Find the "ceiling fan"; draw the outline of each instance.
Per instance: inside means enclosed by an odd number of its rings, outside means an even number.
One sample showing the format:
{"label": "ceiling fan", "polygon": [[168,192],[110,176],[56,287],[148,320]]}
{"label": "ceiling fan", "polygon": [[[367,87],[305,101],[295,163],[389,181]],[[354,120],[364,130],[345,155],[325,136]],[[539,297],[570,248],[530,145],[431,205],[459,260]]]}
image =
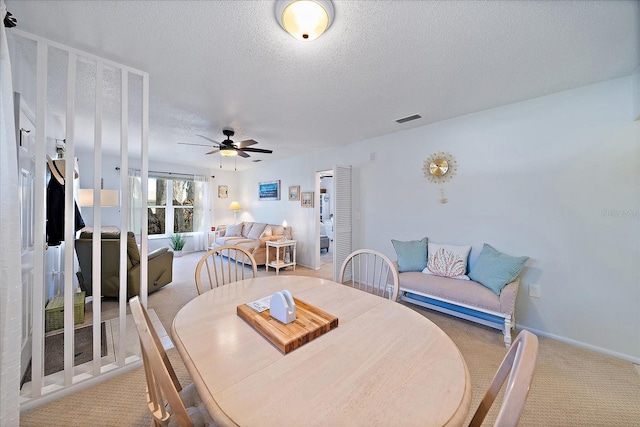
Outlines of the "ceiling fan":
{"label": "ceiling fan", "polygon": [[[221,142],[216,141],[206,136],[200,135],[196,135],[207,140],[217,145],[218,147],[211,151],[206,153],[207,155],[220,152],[220,155],[230,157],[235,155],[245,158],[250,157],[249,152],[254,153],[260,153],[271,154],[272,150],[253,148],[249,147],[252,145],[257,144],[257,141],[251,139],[242,141],[237,144],[230,139],[235,133],[233,129],[229,128],[223,129],[223,133],[227,138]],[[179,143],[185,145],[201,145],[203,144]]]}

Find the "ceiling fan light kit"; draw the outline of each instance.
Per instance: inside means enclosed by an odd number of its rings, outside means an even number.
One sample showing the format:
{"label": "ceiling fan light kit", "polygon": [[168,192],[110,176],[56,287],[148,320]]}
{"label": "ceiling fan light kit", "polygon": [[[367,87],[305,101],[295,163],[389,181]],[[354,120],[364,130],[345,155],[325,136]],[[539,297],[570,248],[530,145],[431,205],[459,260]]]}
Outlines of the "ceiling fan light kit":
{"label": "ceiling fan light kit", "polygon": [[[274,151],[271,150],[255,148],[250,146],[257,144],[258,142],[252,139],[244,140],[236,144],[230,139],[235,133],[233,129],[229,128],[224,128],[222,132],[227,138],[221,142],[219,142],[203,135],[196,135],[214,144],[214,149],[206,153],[207,155],[211,154],[220,153],[221,157],[233,157],[237,160],[237,157],[249,158],[251,156],[247,153],[255,153],[270,154]],[[188,145],[203,145],[192,143],[180,142],[177,144]],[[222,162],[220,166],[222,169]]]}
{"label": "ceiling fan light kit", "polygon": [[237,156],[237,151],[231,147],[222,147],[219,152],[220,152],[221,156],[230,157]]}
{"label": "ceiling fan light kit", "polygon": [[332,23],[334,15],[333,3],[329,0],[278,0],[276,3],[276,17],[282,28],[295,38],[302,41],[311,41],[316,39],[326,31]]}

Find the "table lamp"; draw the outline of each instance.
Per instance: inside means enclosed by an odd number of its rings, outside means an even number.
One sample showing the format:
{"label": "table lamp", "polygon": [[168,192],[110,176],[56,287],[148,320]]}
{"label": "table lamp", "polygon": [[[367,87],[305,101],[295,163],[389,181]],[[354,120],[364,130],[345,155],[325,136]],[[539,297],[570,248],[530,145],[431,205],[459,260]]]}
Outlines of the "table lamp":
{"label": "table lamp", "polygon": [[234,211],[234,222],[237,223],[237,212],[242,209],[241,205],[236,201],[234,201],[229,205],[229,209]]}

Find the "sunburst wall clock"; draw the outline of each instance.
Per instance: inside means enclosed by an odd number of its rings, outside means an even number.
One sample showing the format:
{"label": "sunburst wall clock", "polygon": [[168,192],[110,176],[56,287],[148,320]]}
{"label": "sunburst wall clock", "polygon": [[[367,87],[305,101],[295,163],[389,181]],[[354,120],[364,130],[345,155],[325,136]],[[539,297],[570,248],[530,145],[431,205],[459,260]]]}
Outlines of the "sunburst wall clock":
{"label": "sunburst wall clock", "polygon": [[[454,157],[449,153],[440,151],[432,154],[424,161],[423,170],[425,176],[431,183],[442,184],[450,180],[457,173],[457,163]],[[447,200],[444,195],[444,191],[441,187],[441,196],[440,203],[447,203]]]}
{"label": "sunburst wall clock", "polygon": [[424,162],[423,168],[425,177],[431,182],[436,183],[443,183],[449,181],[455,174],[457,170],[457,163],[454,157],[450,153],[442,152],[436,152],[429,156]]}

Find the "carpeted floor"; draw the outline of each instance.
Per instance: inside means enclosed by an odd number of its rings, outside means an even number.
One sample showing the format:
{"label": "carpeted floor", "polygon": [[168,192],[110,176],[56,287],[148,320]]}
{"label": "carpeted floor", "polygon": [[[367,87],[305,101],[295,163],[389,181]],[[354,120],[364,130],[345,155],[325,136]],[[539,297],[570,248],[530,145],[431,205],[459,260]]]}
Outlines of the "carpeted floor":
{"label": "carpeted floor", "polygon": [[[56,333],[46,335],[45,337],[44,375],[47,375],[64,370],[64,334],[62,330]],[[93,359],[93,337],[92,326],[82,326],[74,329],[74,345],[75,349],[74,356],[74,366],[88,362]],[[107,356],[107,343],[105,322],[101,322],[101,356]],[[26,371],[21,385],[31,380],[31,364]]]}
{"label": "carpeted floor", "polygon": [[[640,426],[640,372],[634,364],[541,337],[536,372],[520,426]],[[145,386],[143,369],[132,372],[22,414],[21,426],[148,426],[151,420],[145,401]],[[459,348],[470,370],[473,391],[472,412],[476,408],[500,363],[505,352],[500,331],[407,304],[435,323],[449,335]],[[201,253],[193,253],[174,260],[174,282],[149,296],[149,307],[154,309],[168,331],[177,310],[197,295],[192,276]],[[332,279],[331,264],[326,264],[320,270],[314,271],[298,266],[295,271],[283,269],[280,274],[309,275]],[[173,349],[167,352],[182,384],[191,382],[177,352]],[[484,423],[489,426],[495,418],[502,397],[499,397]],[[272,270],[267,274],[261,266],[258,270],[259,276],[276,274]],[[103,310],[110,311],[109,304],[103,304]]]}

